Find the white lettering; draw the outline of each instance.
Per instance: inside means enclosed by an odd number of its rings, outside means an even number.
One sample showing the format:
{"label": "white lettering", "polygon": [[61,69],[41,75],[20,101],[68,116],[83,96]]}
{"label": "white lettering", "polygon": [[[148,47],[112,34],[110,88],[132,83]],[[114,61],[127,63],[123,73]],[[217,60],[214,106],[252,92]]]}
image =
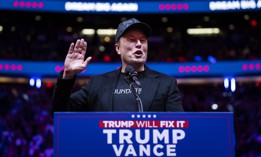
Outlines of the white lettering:
{"label": "white lettering", "polygon": [[[147,145],[140,145],[139,152],[139,156],[144,156],[145,153],[146,155],[147,156],[151,156],[151,151],[150,153],[151,146],[147,144]],[[146,148],[144,147],[146,146]]]}
{"label": "white lettering", "polygon": [[114,151],[116,155],[117,156],[121,156],[122,151],[124,147],[124,145],[120,145],[118,149],[117,146],[118,145],[113,144],[112,146]]}
{"label": "white lettering", "polygon": [[240,2],[238,1],[214,1],[216,2],[211,1],[209,4],[209,5],[210,10],[214,11],[217,10],[233,10],[240,9]]}
{"label": "white lettering", "polygon": [[107,2],[95,2],[97,3],[91,2],[66,2],[65,5],[65,10],[68,11],[88,11],[105,12],[137,12],[138,10],[138,4],[136,3],[113,3],[111,4]]}
{"label": "white lettering", "polygon": [[73,2],[66,2],[65,5],[65,10],[70,11],[80,11],[87,10],[91,11],[95,9],[95,3],[89,3]]}
{"label": "white lettering", "polygon": [[184,128],[185,121],[177,121],[177,125],[176,123],[177,128]]}
{"label": "white lettering", "polygon": [[136,141],[141,144],[143,144],[148,143],[150,139],[149,134],[150,136],[149,132],[149,129],[145,129],[144,132],[144,137],[145,138],[141,139],[141,130],[137,129],[139,130],[135,130],[136,136]]}
{"label": "white lettering", "polygon": [[233,1],[210,1],[209,4],[209,9],[213,11],[218,10],[231,10],[248,9],[253,9],[260,8],[260,0],[257,1],[259,2],[257,2],[254,0],[235,0]]}
{"label": "white lettering", "polygon": [[111,7],[111,11],[116,11],[120,12],[125,11],[127,12],[132,11],[137,12],[138,10],[138,4],[136,3],[112,3]]}
{"label": "white lettering", "polygon": [[125,156],[134,155],[132,156],[137,156],[137,154],[133,146],[134,145],[128,145],[126,152],[125,151]]}
{"label": "white lettering", "polygon": [[179,142],[177,141],[185,138],[185,132],[182,130],[174,130],[173,128],[172,133],[172,143],[176,144]]}
{"label": "white lettering", "polygon": [[[128,129],[121,129],[117,131],[116,129],[103,129],[103,134],[106,134],[107,136],[107,144],[111,144],[113,143],[112,138],[113,140],[113,135],[117,135],[118,132],[118,136],[119,142],[120,144],[124,144],[124,142],[131,144],[132,144],[134,140],[137,142],[142,144],[149,143],[151,133],[153,135],[152,138],[152,142],[155,144],[160,143],[158,142],[162,141],[166,144],[170,143],[170,139],[172,139],[172,144],[177,144],[179,139],[180,140],[181,140],[185,138],[185,133],[183,130],[177,129],[171,129],[173,130],[165,129],[161,131],[160,131],[157,129],[151,129],[153,130],[147,129],[136,129],[134,133],[133,132],[132,130]],[[140,132],[144,131],[144,133],[142,133]],[[142,134],[143,134],[143,138],[142,139]]]}
{"label": "white lettering", "polygon": [[129,89],[115,89],[114,94],[130,94],[131,92],[131,90]]}
{"label": "white lettering", "polygon": [[154,134],[153,139],[153,143],[156,144],[157,144],[160,139],[160,141],[164,140],[164,143],[169,143],[169,130],[165,129],[160,133],[159,130],[153,130],[153,136]]}
{"label": "white lettering", "polygon": [[176,152],[175,154],[176,148],[175,150],[176,146],[177,145],[167,145],[167,156],[176,156]]}
{"label": "white lettering", "polygon": [[241,1],[241,8],[244,9],[255,9],[256,8],[256,4],[254,0],[249,0],[251,1]]}
{"label": "white lettering", "polygon": [[162,156],[165,154],[161,151],[162,152],[156,151],[161,148],[162,150],[163,146],[164,145],[155,145],[153,149],[153,153],[157,156]]}
{"label": "white lettering", "polygon": [[176,122],[174,121],[160,121],[160,125],[161,127],[165,127],[172,128],[170,127],[174,128],[175,127],[174,123]]}
{"label": "white lettering", "polygon": [[129,128],[133,126],[134,124],[134,122],[132,121],[102,121],[103,125],[104,123],[104,128]]}
{"label": "white lettering", "polygon": [[115,134],[116,132],[116,130],[114,129],[108,130],[110,129],[105,129],[102,131],[104,132],[102,133],[107,135],[107,144],[112,144],[112,134]]}
{"label": "white lettering", "polygon": [[133,132],[131,130],[125,129],[121,129],[119,132],[119,142],[120,144],[124,144],[124,140],[125,141],[130,144],[132,144],[133,143],[131,139],[133,136]]}
{"label": "white lettering", "polygon": [[155,122],[156,121],[136,121],[136,124],[138,128],[144,128],[142,127],[153,128],[157,128],[158,127]]}
{"label": "white lettering", "polygon": [[106,11],[106,12],[110,11],[110,4],[108,3],[97,3],[96,2],[95,11],[101,12],[99,11]]}
{"label": "white lettering", "polygon": [[[114,151],[116,156],[172,156],[176,156],[176,145],[166,145],[164,148],[164,145],[159,144],[152,146],[148,144],[146,145],[138,145],[134,147],[134,145],[120,145],[118,146],[114,144],[113,143],[112,147]],[[165,154],[164,152],[166,152],[166,155]],[[139,154],[136,153],[138,152]],[[124,152],[124,155],[123,154]]]}
{"label": "white lettering", "polygon": [[261,8],[261,0],[259,0],[257,3],[257,8]]}

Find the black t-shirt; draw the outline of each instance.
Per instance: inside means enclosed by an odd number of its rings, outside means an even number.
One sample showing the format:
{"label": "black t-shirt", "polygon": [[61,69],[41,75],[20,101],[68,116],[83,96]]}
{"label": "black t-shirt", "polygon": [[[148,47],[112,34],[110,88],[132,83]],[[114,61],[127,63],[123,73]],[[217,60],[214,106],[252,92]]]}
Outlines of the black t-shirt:
{"label": "black t-shirt", "polygon": [[[134,95],[130,89],[130,87],[128,83],[124,78],[126,75],[126,73],[121,73],[121,74],[118,80],[116,87],[114,91],[114,96],[113,111],[119,112],[123,111],[127,112],[138,111],[138,105],[136,99]],[[137,94],[140,95],[142,91],[142,88],[135,85],[134,87],[136,91]],[[138,75],[139,82],[142,84],[143,72],[139,72]]]}

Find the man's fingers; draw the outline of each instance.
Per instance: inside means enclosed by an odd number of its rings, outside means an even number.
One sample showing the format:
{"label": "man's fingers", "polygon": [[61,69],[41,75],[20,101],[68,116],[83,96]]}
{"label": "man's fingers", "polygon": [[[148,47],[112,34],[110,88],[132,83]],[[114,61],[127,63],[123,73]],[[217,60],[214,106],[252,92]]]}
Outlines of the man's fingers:
{"label": "man's fingers", "polygon": [[87,44],[84,39],[78,39],[76,42],[74,49],[75,54],[76,53],[83,54],[84,55],[87,48],[86,49]]}
{"label": "man's fingers", "polygon": [[79,49],[81,46],[81,40],[78,39],[76,42],[75,46],[73,50],[75,53],[79,53]]}
{"label": "man's fingers", "polygon": [[89,65],[90,60],[91,62],[92,57],[87,57],[89,58],[86,58],[85,62],[84,60],[84,64],[86,67],[88,63]]}
{"label": "man's fingers", "polygon": [[78,53],[83,54],[81,55],[85,55],[87,48],[87,42],[83,39],[82,39],[78,42],[81,42],[79,44]]}
{"label": "man's fingers", "polygon": [[87,48],[87,42],[83,39],[78,39],[75,44],[73,43],[72,42],[69,48],[68,53],[69,54],[77,53],[85,55]]}
{"label": "man's fingers", "polygon": [[71,43],[69,48],[68,53],[71,54],[73,53],[74,45],[74,43]]}
{"label": "man's fingers", "polygon": [[87,50],[87,42],[82,39],[83,40],[82,45],[82,53],[84,56]]}

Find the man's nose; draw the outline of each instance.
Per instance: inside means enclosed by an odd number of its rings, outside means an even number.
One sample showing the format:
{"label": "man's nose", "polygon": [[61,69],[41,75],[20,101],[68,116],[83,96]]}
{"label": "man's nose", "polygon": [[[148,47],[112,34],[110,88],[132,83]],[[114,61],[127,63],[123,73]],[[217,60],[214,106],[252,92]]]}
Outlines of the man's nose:
{"label": "man's nose", "polygon": [[141,42],[138,38],[137,41],[136,46],[141,46]]}

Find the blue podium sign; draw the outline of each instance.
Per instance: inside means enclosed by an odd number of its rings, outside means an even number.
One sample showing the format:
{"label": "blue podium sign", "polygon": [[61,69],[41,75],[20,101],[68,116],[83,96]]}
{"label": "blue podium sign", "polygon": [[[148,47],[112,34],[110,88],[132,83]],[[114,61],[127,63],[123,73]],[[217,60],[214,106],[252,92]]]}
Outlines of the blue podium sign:
{"label": "blue podium sign", "polygon": [[164,157],[168,156],[187,157],[235,157],[234,149],[235,145],[233,117],[233,113],[227,112],[196,112],[198,113],[186,112],[177,113],[171,112],[146,112],[142,113],[136,112],[63,112],[57,112],[54,116],[54,126],[55,130],[54,137],[54,157],[107,157],[136,156],[143,157],[160,156]]}

